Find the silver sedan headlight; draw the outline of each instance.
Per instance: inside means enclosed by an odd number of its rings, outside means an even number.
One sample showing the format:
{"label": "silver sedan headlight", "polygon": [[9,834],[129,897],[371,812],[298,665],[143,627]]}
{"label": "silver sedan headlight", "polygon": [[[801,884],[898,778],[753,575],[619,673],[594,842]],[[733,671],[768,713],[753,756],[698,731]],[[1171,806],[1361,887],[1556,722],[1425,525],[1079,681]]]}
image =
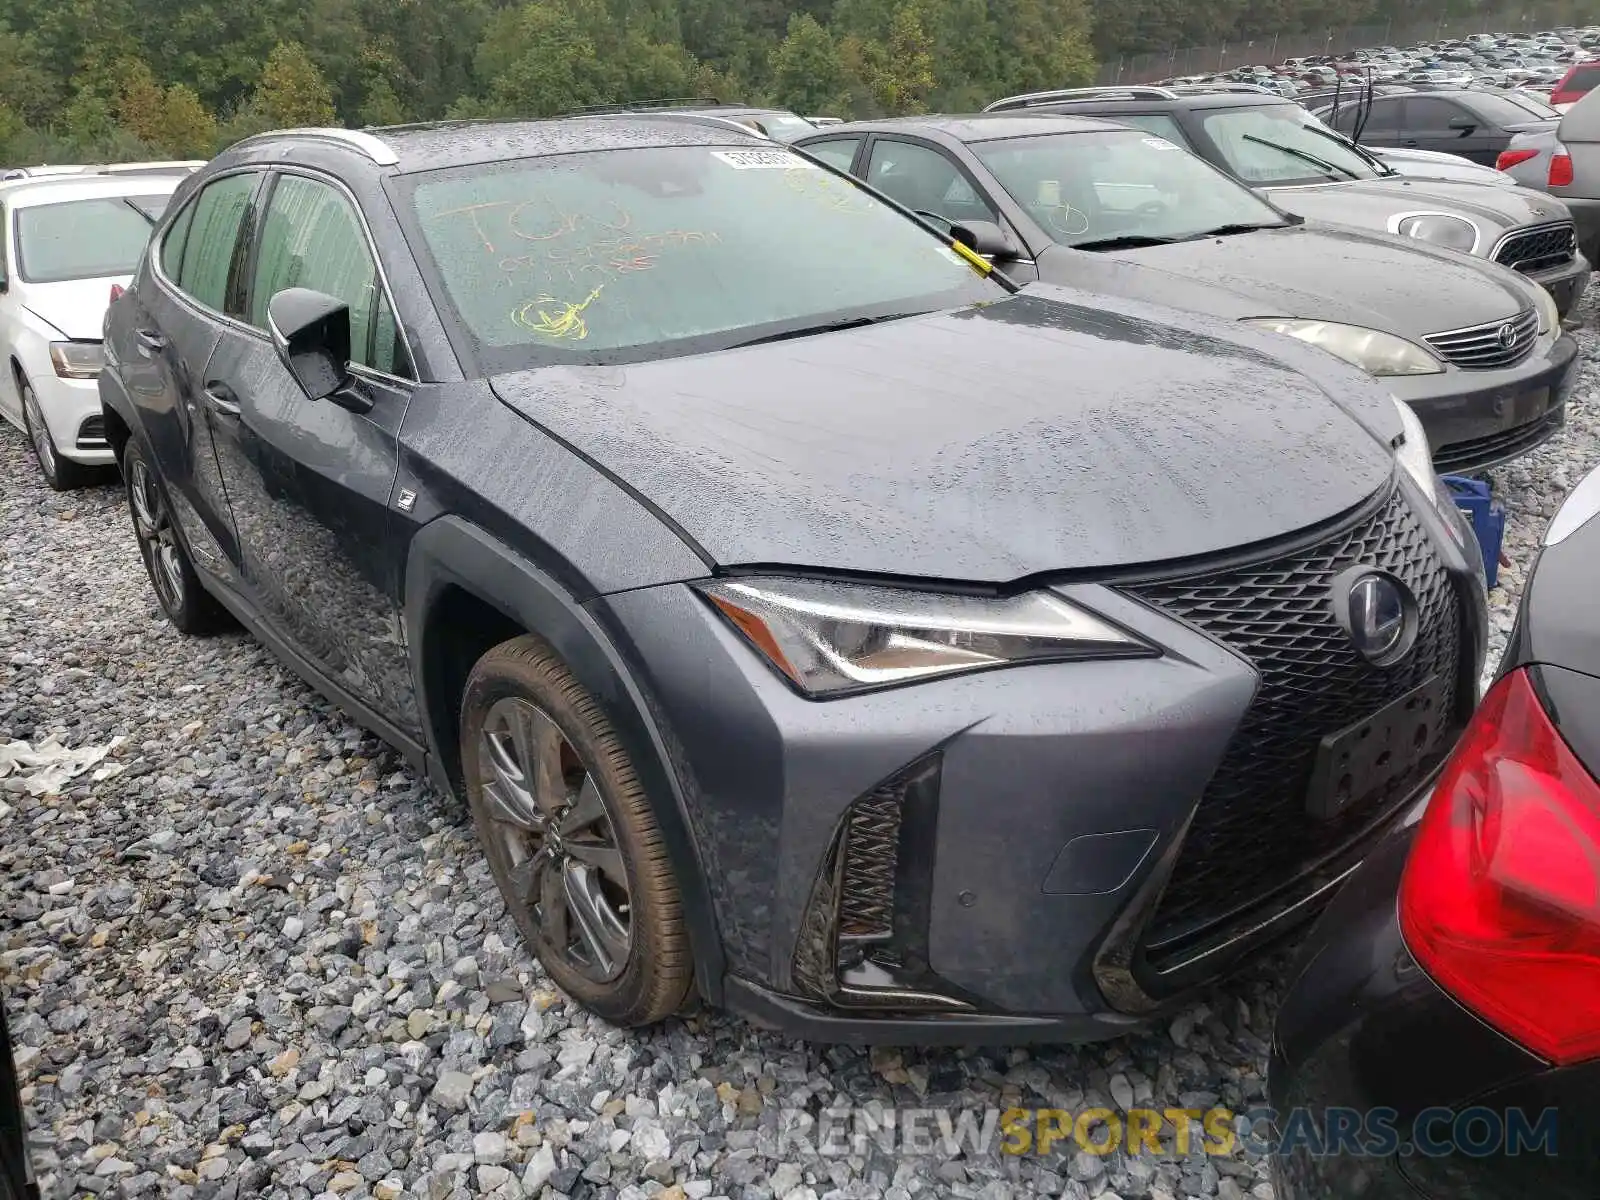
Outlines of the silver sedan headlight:
{"label": "silver sedan headlight", "polygon": [[1422,346],[1395,335],[1374,329],[1311,319],[1291,318],[1257,318],[1244,322],[1255,327],[1297,338],[1327,351],[1375,376],[1403,376],[1441,373],[1443,365]]}
{"label": "silver sedan headlight", "polygon": [[1534,303],[1539,319],[1539,333],[1543,335],[1559,330],[1561,320],[1558,306],[1549,293],[1542,287],[1535,285]]}
{"label": "silver sedan headlight", "polygon": [[1396,219],[1391,231],[1401,235],[1470,254],[1476,250],[1480,240],[1479,228],[1471,221],[1451,214],[1434,212],[1412,214]]}
{"label": "silver sedan headlight", "polygon": [[1142,657],[1159,653],[1131,635],[1050,592],[1037,591],[1007,598],[959,595],[799,578],[745,578],[697,585],[713,606],[773,667],[807,695],[822,698],[945,675],[1024,663],[1110,657]]}

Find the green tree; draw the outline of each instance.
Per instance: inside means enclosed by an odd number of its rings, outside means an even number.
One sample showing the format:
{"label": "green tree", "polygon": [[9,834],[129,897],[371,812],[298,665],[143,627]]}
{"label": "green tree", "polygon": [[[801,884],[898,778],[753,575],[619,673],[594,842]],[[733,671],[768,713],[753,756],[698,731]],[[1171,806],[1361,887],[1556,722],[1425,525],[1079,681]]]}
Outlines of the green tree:
{"label": "green tree", "polygon": [[252,115],[269,123],[267,127],[323,126],[337,122],[331,87],[302,46],[294,42],[280,42],[269,56],[249,104]]}
{"label": "green tree", "polygon": [[217,120],[205,107],[196,92],[184,84],[175,84],[166,89],[161,123],[156,143],[166,153],[176,158],[207,157],[215,147],[218,135]]}
{"label": "green tree", "polygon": [[834,114],[847,110],[849,103],[845,63],[831,33],[811,15],[802,13],[790,17],[786,38],[773,51],[770,62],[770,92],[776,103],[804,114]]}
{"label": "green tree", "polygon": [[890,114],[912,114],[926,111],[926,100],[936,86],[932,37],[924,26],[921,13],[914,3],[903,3],[895,11],[891,19],[885,52],[876,58],[875,72],[869,79],[879,104]]}

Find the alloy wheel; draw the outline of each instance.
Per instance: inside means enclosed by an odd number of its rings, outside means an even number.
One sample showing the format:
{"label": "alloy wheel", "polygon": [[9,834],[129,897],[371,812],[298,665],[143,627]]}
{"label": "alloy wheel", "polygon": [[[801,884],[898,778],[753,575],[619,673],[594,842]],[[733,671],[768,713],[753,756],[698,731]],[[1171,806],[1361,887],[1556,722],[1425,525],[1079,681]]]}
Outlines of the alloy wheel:
{"label": "alloy wheel", "polygon": [[632,907],[624,859],[595,779],[571,742],[548,715],[521,696],[497,700],[486,715],[480,736],[481,784],[484,808],[509,875],[508,890],[514,901],[529,910],[544,952],[560,955],[565,964],[593,983],[608,983],[622,974],[628,964],[632,937]]}
{"label": "alloy wheel", "polygon": [[181,554],[168,510],[155,479],[143,461],[135,458],[130,465],[128,484],[130,506],[137,537],[159,599],[169,615],[181,611],[186,600]]}
{"label": "alloy wheel", "polygon": [[26,384],[20,389],[25,419],[35,453],[46,478],[53,481],[57,477],[58,469],[55,450],[34,390]]}

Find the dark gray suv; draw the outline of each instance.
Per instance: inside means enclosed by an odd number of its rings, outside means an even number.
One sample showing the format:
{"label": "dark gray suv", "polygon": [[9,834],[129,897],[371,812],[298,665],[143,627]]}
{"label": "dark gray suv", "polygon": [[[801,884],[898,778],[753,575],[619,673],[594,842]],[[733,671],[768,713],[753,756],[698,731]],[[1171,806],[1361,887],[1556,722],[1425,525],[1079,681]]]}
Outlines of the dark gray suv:
{"label": "dark gray suv", "polygon": [[1293,340],[1144,303],[1039,285],[1018,291],[984,263],[857,184],[784,147],[730,127],[646,115],[458,127],[276,133],[239,143],[183,185],[108,325],[101,397],[128,488],[135,539],[171,623],[197,633],[231,615],[465,802],[510,912],[553,981],[604,1017],[629,1025],[665,1018],[693,994],[817,1039],[914,1041],[1096,1038],[1124,1031],[1306,917],[1437,770],[1471,707],[1485,638],[1481,559],[1433,475],[1417,420],[1362,373]]}

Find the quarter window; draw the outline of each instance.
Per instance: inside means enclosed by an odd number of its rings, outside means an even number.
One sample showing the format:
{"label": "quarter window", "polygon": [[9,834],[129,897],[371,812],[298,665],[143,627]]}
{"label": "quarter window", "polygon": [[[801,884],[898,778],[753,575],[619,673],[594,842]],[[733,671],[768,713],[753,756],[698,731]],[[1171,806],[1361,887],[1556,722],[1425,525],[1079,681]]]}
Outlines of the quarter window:
{"label": "quarter window", "polygon": [[163,239],[160,259],[163,272],[174,282],[178,281],[181,273],[183,255],[198,201],[190,201],[169,228]]}
{"label": "quarter window", "polygon": [[249,321],[265,329],[271,298],[286,288],[301,287],[322,292],[346,303],[350,310],[351,362],[396,374],[395,322],[386,302],[380,304],[375,263],[360,220],[346,196],[328,184],[302,176],[284,174],[274,187],[261,232],[249,302]]}
{"label": "quarter window", "polygon": [[[175,280],[179,287],[195,300],[219,312],[224,311],[228,284],[241,229],[251,196],[259,180],[259,174],[246,173],[222,177],[206,186],[194,203],[181,252],[181,265]],[[163,266],[170,266],[164,257]]]}

